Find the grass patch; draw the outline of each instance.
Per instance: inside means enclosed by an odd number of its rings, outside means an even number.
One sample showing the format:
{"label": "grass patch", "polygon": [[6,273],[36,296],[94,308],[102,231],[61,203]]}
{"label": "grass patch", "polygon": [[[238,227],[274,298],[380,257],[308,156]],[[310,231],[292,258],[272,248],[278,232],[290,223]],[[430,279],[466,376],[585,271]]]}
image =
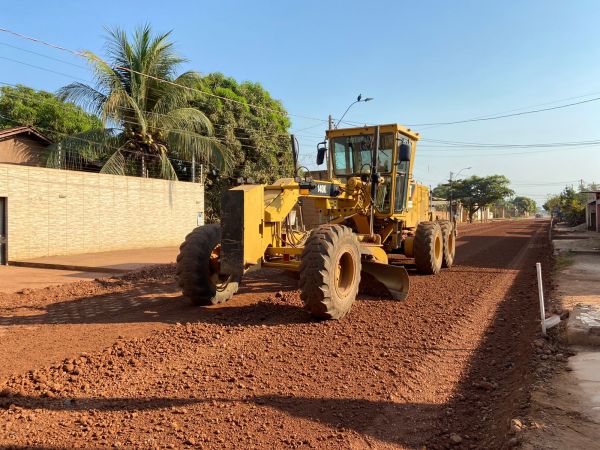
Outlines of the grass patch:
{"label": "grass patch", "polygon": [[559,272],[569,267],[574,264],[574,259],[570,252],[565,252],[555,256],[554,266],[555,272]]}

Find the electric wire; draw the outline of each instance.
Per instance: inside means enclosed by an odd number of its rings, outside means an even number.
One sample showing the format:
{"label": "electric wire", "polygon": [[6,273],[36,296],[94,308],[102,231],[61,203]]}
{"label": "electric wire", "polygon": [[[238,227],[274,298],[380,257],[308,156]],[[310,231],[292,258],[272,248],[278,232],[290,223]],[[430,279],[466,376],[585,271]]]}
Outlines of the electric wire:
{"label": "electric wire", "polygon": [[[278,113],[283,113],[283,111],[263,106],[237,100],[211,93],[206,92],[199,89],[183,85],[170,80],[166,80],[152,75],[137,71],[128,67],[116,65],[114,68],[122,70],[160,82],[188,90],[196,92],[200,94],[243,105]],[[69,53],[84,59],[87,61],[100,59],[98,57],[80,52],[36,38],[29,36],[4,28],[0,27],[0,31],[24,39],[62,51]],[[285,115],[326,123],[329,121],[327,120],[304,115],[285,112]]]}

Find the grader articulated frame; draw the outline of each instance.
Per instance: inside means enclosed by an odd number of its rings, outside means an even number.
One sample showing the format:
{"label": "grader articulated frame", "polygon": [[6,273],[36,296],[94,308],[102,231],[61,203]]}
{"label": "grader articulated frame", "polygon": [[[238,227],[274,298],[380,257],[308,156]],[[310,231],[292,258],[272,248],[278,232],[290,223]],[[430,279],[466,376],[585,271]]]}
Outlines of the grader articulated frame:
{"label": "grader articulated frame", "polygon": [[[456,231],[451,221],[432,221],[428,188],[415,182],[412,176],[418,134],[397,124],[332,130],[327,131],[328,145],[324,141],[318,150],[317,162],[321,164],[327,151],[327,179],[316,181],[307,174],[302,178],[283,178],[270,185],[242,185],[231,189],[223,195],[221,224],[206,225],[196,229],[186,237],[177,260],[177,278],[184,295],[197,305],[222,303],[232,297],[246,272],[263,267],[299,272],[299,286],[306,309],[315,317],[339,319],[348,312],[357,295],[362,272],[367,273],[386,287],[392,297],[400,300],[408,297],[409,277],[403,265],[414,259],[414,264],[421,273],[437,274],[442,266],[450,267],[454,260]],[[306,228],[303,219],[309,207],[320,223],[311,229]],[[396,255],[404,255],[399,261]]]}

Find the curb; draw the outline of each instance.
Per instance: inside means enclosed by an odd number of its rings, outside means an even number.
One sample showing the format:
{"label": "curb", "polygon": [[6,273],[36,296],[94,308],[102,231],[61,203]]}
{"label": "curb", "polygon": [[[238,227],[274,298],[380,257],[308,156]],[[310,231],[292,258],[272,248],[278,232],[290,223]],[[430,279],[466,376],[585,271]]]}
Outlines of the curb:
{"label": "curb", "polygon": [[75,271],[88,272],[103,273],[122,274],[131,272],[136,269],[123,269],[104,267],[83,266],[43,263],[20,261],[8,261],[8,265],[11,266],[33,268],[49,269],[56,270]]}

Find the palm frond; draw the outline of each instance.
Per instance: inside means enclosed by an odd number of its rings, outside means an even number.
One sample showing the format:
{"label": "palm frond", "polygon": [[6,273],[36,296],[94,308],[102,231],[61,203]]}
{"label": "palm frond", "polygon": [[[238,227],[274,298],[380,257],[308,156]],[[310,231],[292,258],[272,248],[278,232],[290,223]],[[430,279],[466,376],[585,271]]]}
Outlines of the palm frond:
{"label": "palm frond", "polygon": [[61,100],[74,103],[82,107],[86,110],[96,115],[100,116],[102,112],[102,107],[107,98],[105,94],[90,86],[79,82],[75,82],[61,88],[57,91],[57,95]]}
{"label": "palm frond", "polygon": [[102,114],[103,119],[105,122],[110,119],[125,126],[138,125],[144,133],[147,128],[146,116],[140,108],[137,102],[123,89],[116,89],[111,92],[104,104]]}
{"label": "palm frond", "polygon": [[171,110],[167,113],[162,115],[155,114],[151,114],[149,119],[151,119],[153,124],[157,129],[174,130],[196,133],[201,132],[206,132],[210,137],[214,132],[212,124],[206,115],[197,109],[189,107],[185,107]]}
{"label": "palm frond", "polygon": [[170,130],[166,139],[170,150],[173,155],[178,158],[186,161],[190,161],[194,158],[199,162],[212,163],[221,170],[228,168],[231,160],[229,149],[213,138],[200,135],[196,133],[177,130]]}
{"label": "palm frond", "polygon": [[160,83],[157,87],[156,93],[157,99],[152,108],[152,113],[165,114],[174,109],[188,106],[190,102],[194,97],[194,92],[189,89],[194,87],[201,79],[200,73],[192,71],[187,71],[172,81],[179,86],[172,85],[165,83]]}
{"label": "palm frond", "polygon": [[117,149],[108,159],[104,164],[99,172],[102,173],[116,175],[126,175],[126,160],[120,149]]}
{"label": "palm frond", "polygon": [[172,164],[166,152],[161,152],[159,156],[160,174],[163,179],[174,180],[175,182],[178,178],[175,169]]}
{"label": "palm frond", "polygon": [[100,161],[114,150],[119,145],[120,137],[116,135],[112,129],[96,129],[79,133],[65,138],[47,147],[43,156],[46,166],[52,168],[65,168],[81,169],[86,163],[96,163]]}

